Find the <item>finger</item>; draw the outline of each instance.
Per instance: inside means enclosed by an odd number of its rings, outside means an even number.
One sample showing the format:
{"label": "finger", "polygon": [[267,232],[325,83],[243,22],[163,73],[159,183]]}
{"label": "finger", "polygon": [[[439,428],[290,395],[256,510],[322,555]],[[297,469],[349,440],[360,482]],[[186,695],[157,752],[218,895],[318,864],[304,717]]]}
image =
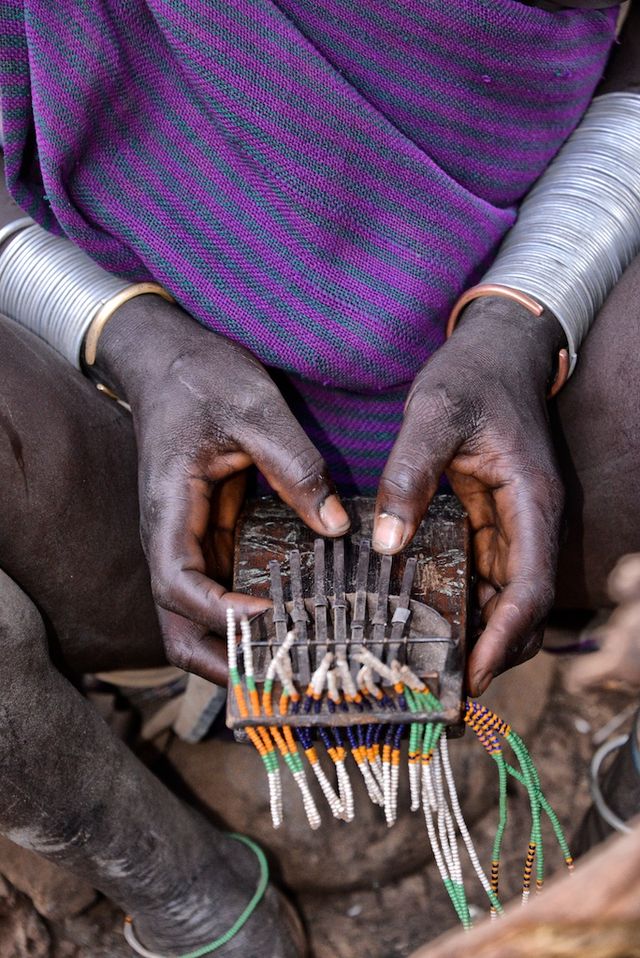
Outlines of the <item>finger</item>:
{"label": "finger", "polygon": [[510,549],[509,541],[505,537],[504,533],[497,524],[493,526],[488,526],[473,534],[473,546],[475,562],[475,569],[478,576],[489,582],[496,588],[502,588],[508,580],[508,573]]}
{"label": "finger", "polygon": [[218,581],[230,583],[233,574],[234,552],[236,528],[245,499],[246,485],[246,470],[216,484],[211,497],[210,516],[208,532],[205,538],[204,555],[207,572]]}
{"label": "finger", "polygon": [[227,606],[232,605],[239,614],[252,615],[269,607],[270,603],[258,598],[228,592],[224,586],[211,579],[207,574],[203,545],[209,520],[212,483],[201,477],[189,475],[185,466],[176,463],[154,487],[153,494],[142,494],[143,510],[142,524],[144,545],[150,569],[153,594],[157,604],[163,608],[216,631],[224,632]]}
{"label": "finger", "polygon": [[158,615],[168,661],[187,672],[194,673],[220,686],[226,686],[228,677],[227,654],[224,640],[211,635],[205,626],[193,622],[175,613],[159,608]]}
{"label": "finger", "polygon": [[471,527],[476,534],[485,528],[494,526],[496,519],[493,491],[486,483],[472,474],[464,473],[458,467],[447,470],[447,476],[452,488],[464,506],[467,513]]}
{"label": "finger", "polygon": [[230,476],[222,482],[218,483],[215,489],[216,502],[215,519],[215,525],[217,529],[234,532],[244,503],[247,481],[246,470]]}
{"label": "finger", "polygon": [[284,502],[291,506],[309,527],[319,534],[333,537],[343,535],[349,528],[350,520],[335,491],[329,476],[327,467],[320,454],[291,413],[283,398],[278,393],[265,402],[258,428],[251,428],[239,441],[251,455],[255,463]]}
{"label": "finger", "polygon": [[[511,600],[508,594],[509,589],[489,601],[488,605],[493,607],[487,626],[472,651],[467,664],[467,682],[469,691],[472,696],[479,696],[487,689],[494,677],[511,668],[526,661],[536,655],[542,646],[544,630],[542,624],[532,625],[525,633],[509,640],[507,633],[522,627],[520,621],[510,618],[508,609]],[[519,616],[523,609],[518,609]]]}
{"label": "finger", "polygon": [[465,508],[473,534],[473,544],[475,563],[475,570],[480,580],[485,580],[496,589],[504,584],[505,566],[505,558],[508,554],[508,546],[500,525],[500,517],[496,515],[494,491],[485,484],[472,475],[465,475],[457,469],[446,471],[450,484]]}
{"label": "finger", "polygon": [[485,625],[494,607],[497,596],[496,587],[486,579],[480,578],[477,583],[476,588],[478,603],[482,612],[482,620]]}
{"label": "finger", "polygon": [[469,683],[472,694],[480,694],[488,685],[492,677],[535,653],[540,643],[542,624],[553,602],[558,533],[559,510],[552,501],[554,492],[548,486],[544,497],[541,489],[516,479],[495,494],[502,529],[508,530],[505,587],[489,600],[490,612],[486,627],[471,654],[468,665]]}
{"label": "finger", "polygon": [[450,415],[446,404],[438,393],[430,395],[420,391],[408,402],[402,427],[385,466],[378,490],[373,539],[373,549],[384,554],[393,554],[399,551],[411,540],[424,516],[437,489],[440,477],[454,456],[462,440],[462,435],[455,416]]}
{"label": "finger", "polygon": [[249,618],[272,607],[269,600],[245,594],[228,591],[224,586],[205,575],[183,568],[179,583],[164,593],[159,592],[158,604],[167,611],[177,612],[217,633],[221,634],[225,631],[226,609],[232,607],[238,617],[245,615]]}

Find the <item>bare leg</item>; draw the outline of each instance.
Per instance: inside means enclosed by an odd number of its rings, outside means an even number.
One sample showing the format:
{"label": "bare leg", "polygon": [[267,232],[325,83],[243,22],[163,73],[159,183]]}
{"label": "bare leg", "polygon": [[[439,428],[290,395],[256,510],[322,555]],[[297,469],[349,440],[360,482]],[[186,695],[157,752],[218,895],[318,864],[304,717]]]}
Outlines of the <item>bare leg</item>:
{"label": "bare leg", "polygon": [[[178,801],[117,739],[51,660],[52,646],[62,671],[159,664],[163,656],[142,553],[138,542],[134,443],[129,420],[46,347],[7,321],[0,320],[0,414],[0,477],[3,493],[0,529],[0,651],[4,674],[0,722],[0,830],[12,839],[73,870],[134,915],[139,936],[150,948],[175,955],[203,945],[228,930],[249,900],[257,884],[259,869],[253,852],[218,831]],[[222,956],[267,955],[285,958],[298,954],[273,889],[241,933],[218,953]]]}
{"label": "bare leg", "polygon": [[558,605],[567,608],[595,608],[610,604],[606,592],[606,579],[620,555],[640,549],[640,260],[639,256],[631,265],[606,302],[581,351],[576,372],[558,398],[556,411],[556,432],[567,491],[567,513],[568,536],[561,554],[558,581]]}
{"label": "bare leg", "polygon": [[0,486],[4,498],[0,524],[0,565],[36,602],[60,647],[58,651],[66,669],[81,672],[119,667],[154,666],[165,661],[150,590],[147,570],[138,535],[135,441],[129,415],[114,402],[99,395],[96,389],[40,340],[8,320],[0,319]]}

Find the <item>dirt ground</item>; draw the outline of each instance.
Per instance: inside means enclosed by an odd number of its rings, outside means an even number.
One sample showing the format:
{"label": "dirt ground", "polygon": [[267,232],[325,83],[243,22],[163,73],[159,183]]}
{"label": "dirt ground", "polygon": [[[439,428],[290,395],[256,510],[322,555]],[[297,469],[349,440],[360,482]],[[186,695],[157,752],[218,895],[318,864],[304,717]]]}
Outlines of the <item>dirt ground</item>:
{"label": "dirt ground", "polygon": [[[309,930],[314,958],[407,958],[414,949],[457,923],[433,863],[396,882],[377,883],[356,891],[321,895],[306,893],[297,900]],[[567,694],[561,678],[567,662],[558,658],[558,667],[539,726],[527,736],[527,743],[539,769],[542,783],[569,836],[576,830],[589,803],[587,767],[594,750],[593,734],[629,705],[632,699],[621,693],[605,692],[578,698]],[[29,899],[0,878],[0,958],[131,958],[121,934],[122,916],[110,903],[101,898],[74,918],[49,922],[39,916]],[[528,836],[528,813],[526,796],[519,791],[511,795],[510,818],[504,850],[503,890],[517,895]],[[471,830],[483,862],[488,863],[496,822],[495,806]],[[562,859],[549,834],[546,858],[550,874],[562,866]],[[478,916],[486,911],[483,898],[468,873],[470,897]],[[424,821],[416,814],[415,842],[426,842]],[[478,747],[478,762],[490,761]]]}

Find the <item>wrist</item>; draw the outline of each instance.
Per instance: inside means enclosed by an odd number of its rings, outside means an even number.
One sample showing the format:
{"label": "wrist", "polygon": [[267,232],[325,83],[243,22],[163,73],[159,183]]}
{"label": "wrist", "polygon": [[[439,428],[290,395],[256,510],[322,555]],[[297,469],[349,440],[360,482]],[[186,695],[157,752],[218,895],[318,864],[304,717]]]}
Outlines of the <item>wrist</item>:
{"label": "wrist", "polygon": [[155,294],[146,294],[131,299],[116,310],[104,328],[98,341],[94,369],[98,378],[129,402],[135,402],[142,389],[163,375],[171,361],[180,354],[181,344],[189,332],[194,332],[194,321],[174,305]]}
{"label": "wrist", "polygon": [[543,389],[555,373],[559,351],[566,347],[566,338],[562,327],[553,314],[546,310],[538,317],[529,312],[525,307],[501,297],[483,297],[473,301],[464,309],[457,323],[454,340],[456,349],[462,352],[468,352],[479,362],[486,362],[489,367],[498,369],[508,366],[525,373]]}

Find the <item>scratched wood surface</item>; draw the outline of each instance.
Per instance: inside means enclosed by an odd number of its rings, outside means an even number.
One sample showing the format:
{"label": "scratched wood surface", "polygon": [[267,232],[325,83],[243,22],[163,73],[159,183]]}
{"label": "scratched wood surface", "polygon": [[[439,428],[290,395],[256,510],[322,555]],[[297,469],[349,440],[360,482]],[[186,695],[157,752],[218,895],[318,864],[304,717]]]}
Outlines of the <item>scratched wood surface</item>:
{"label": "scratched wood surface", "polygon": [[[469,534],[465,516],[455,497],[441,495],[436,498],[412,542],[403,554],[394,558],[389,584],[390,610],[395,608],[408,558],[416,558],[416,570],[411,591],[412,613],[407,632],[420,638],[421,645],[415,644],[410,663],[440,698],[444,710],[424,717],[453,724],[459,722],[465,652],[469,585]],[[270,593],[270,561],[275,560],[281,564],[284,598],[292,611],[289,571],[289,555],[294,549],[300,552],[300,571],[309,619],[307,631],[311,668],[315,666],[313,618],[313,597],[319,585],[314,578],[314,541],[318,538],[291,510],[274,498],[253,500],[247,507],[238,526],[234,566],[234,589],[267,598]],[[374,499],[356,498],[344,503],[352,521],[350,533],[344,538],[345,592],[349,595],[355,593],[357,560],[362,541],[371,539],[374,508]],[[268,614],[252,622],[256,648],[256,678],[259,684],[271,655],[271,643],[276,642],[272,615]],[[324,540],[325,564],[324,589],[327,597],[329,630],[332,636],[334,587],[333,574],[333,542]],[[371,550],[367,587],[370,606],[377,589],[381,558]],[[240,720],[233,695],[229,695],[227,721],[232,729],[258,722]],[[337,724],[372,721],[372,712],[359,716],[338,716],[331,720]],[[287,720],[292,724],[324,724],[327,716],[309,715]],[[446,620],[446,628],[438,624],[439,616]],[[424,633],[434,641],[421,640]],[[294,668],[299,666],[294,651]]]}

